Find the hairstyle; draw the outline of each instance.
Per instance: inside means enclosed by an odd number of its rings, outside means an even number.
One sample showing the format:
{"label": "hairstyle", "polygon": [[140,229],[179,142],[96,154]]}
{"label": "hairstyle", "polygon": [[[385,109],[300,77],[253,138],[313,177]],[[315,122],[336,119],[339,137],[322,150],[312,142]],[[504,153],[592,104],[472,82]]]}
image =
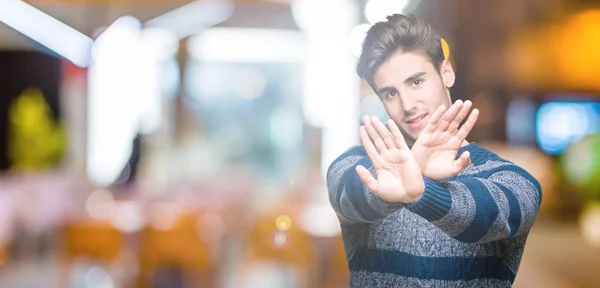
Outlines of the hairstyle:
{"label": "hairstyle", "polygon": [[375,90],[375,86],[373,82],[373,76],[375,72],[383,62],[398,51],[407,52],[417,51],[422,52],[426,55],[438,71],[445,58],[444,55],[439,34],[426,22],[417,18],[411,14],[408,15],[394,14],[387,17],[387,21],[378,22],[369,29],[362,45],[362,52],[359,58],[357,66],[357,72],[359,76],[367,81],[371,87]]}

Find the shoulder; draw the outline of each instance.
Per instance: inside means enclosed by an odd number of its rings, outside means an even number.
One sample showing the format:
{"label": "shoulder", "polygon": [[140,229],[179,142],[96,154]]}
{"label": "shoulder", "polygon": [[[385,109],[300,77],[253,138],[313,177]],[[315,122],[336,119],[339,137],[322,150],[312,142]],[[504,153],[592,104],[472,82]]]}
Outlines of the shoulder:
{"label": "shoulder", "polygon": [[459,174],[458,178],[472,176],[476,175],[477,177],[486,178],[498,172],[502,172],[508,177],[512,177],[516,175],[520,176],[533,183],[538,190],[542,190],[538,181],[526,170],[512,162],[499,156],[495,153],[472,142],[468,145],[460,149],[464,148],[471,153],[472,164],[466,168]]}
{"label": "shoulder", "polygon": [[329,167],[328,171],[337,166],[346,162],[356,162],[367,155],[365,148],[361,145],[357,145],[351,147],[344,152],[333,161],[329,166]]}

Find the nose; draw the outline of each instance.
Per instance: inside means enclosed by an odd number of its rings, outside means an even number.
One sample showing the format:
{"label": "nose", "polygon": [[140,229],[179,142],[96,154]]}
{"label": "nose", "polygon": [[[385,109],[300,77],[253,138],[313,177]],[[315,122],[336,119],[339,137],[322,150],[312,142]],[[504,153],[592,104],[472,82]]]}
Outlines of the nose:
{"label": "nose", "polygon": [[407,113],[410,112],[416,109],[416,105],[417,101],[412,97],[408,95],[405,93],[401,98],[401,102],[402,108],[406,114]]}

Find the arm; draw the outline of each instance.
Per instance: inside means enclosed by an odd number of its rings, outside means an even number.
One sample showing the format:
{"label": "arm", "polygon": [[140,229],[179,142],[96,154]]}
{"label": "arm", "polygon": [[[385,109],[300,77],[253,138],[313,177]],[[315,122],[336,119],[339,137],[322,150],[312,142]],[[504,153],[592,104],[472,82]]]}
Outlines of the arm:
{"label": "arm", "polygon": [[424,183],[419,167],[396,124],[392,120],[388,121],[389,130],[375,117],[366,116],[362,118],[365,125],[360,127],[360,137],[364,146],[352,149],[340,156],[329,168],[327,179],[331,203],[341,220],[348,222],[369,222],[379,220],[403,207],[405,203],[415,203],[424,193]]}
{"label": "arm", "polygon": [[363,146],[355,146],[344,153],[335,160],[330,166],[327,173],[327,184],[330,202],[339,219],[344,222],[371,222],[379,220],[405,206],[400,203],[393,203],[382,199],[373,193],[367,186],[363,184],[356,171],[356,167],[360,165],[367,168],[372,175],[375,175],[373,165]]}
{"label": "arm", "polygon": [[[475,243],[484,243],[509,238],[527,233],[533,224],[541,202],[541,188],[539,183],[528,173],[523,169],[511,163],[496,158],[481,165],[470,167],[453,180],[437,182],[425,177],[425,191],[422,199],[406,208],[430,221],[450,236],[462,242]],[[481,171],[470,175],[469,171]]]}
{"label": "arm", "polygon": [[[466,143],[465,139],[473,127],[478,117],[477,108],[469,115],[472,103],[458,100],[446,111],[445,106],[438,109],[411,149],[422,171],[425,181],[425,190],[421,200],[406,208],[428,220],[452,237],[460,241],[472,243],[481,243],[508,238],[528,232],[537,214],[541,200],[541,189],[539,183],[523,169],[480,148],[476,152],[477,164],[464,169],[472,162],[470,153],[460,147]],[[460,124],[468,115],[466,122],[459,128]]]}

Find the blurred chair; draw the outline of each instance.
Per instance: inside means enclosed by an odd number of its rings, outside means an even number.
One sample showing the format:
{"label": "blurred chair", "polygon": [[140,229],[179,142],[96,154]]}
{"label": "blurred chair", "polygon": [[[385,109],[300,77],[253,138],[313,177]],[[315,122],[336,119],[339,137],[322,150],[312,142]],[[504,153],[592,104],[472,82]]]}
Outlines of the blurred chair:
{"label": "blurred chair", "polygon": [[260,218],[251,229],[247,240],[243,245],[242,258],[236,270],[235,287],[318,287],[318,275],[316,258],[317,252],[310,236],[293,223],[294,217],[276,213]]}
{"label": "blurred chair", "polygon": [[204,232],[198,223],[197,216],[191,213],[187,213],[178,216],[171,227],[158,228],[150,225],[141,230],[139,257],[140,265],[138,281],[138,287],[152,287],[162,280],[157,280],[162,274],[172,279],[165,287],[176,287],[176,282],[182,281],[181,286],[186,287],[213,287],[215,282],[215,268],[212,264],[209,248],[200,237],[200,233]]}
{"label": "blurred chair", "polygon": [[74,265],[77,260],[90,260],[101,265],[108,267],[115,263],[118,259],[125,245],[125,237],[120,231],[111,226],[109,222],[101,221],[87,221],[83,222],[73,221],[68,221],[65,225],[62,230],[61,279],[61,287],[69,287],[68,282],[68,277]]}

